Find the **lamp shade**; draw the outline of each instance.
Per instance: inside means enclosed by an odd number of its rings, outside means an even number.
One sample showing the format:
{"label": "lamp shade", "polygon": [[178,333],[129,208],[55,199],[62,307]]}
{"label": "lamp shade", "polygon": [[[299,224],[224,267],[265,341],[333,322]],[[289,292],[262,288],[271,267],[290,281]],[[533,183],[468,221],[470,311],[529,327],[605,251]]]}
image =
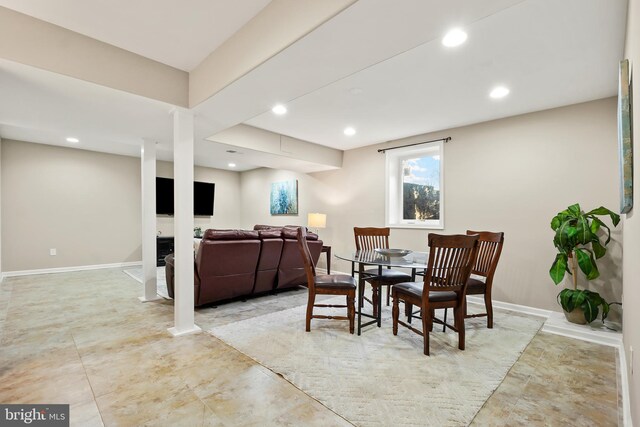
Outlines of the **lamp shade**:
{"label": "lamp shade", "polygon": [[326,226],[326,214],[318,213],[309,213],[308,216],[308,227],[311,228],[325,228]]}

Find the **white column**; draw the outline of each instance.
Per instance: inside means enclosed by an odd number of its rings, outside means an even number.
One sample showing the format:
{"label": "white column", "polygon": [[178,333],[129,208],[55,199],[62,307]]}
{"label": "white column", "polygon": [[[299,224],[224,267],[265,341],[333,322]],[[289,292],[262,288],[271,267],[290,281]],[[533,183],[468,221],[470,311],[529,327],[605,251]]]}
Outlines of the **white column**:
{"label": "white column", "polygon": [[194,121],[192,113],[186,110],[178,108],[173,112],[174,124],[174,242],[175,266],[174,299],[174,318],[175,326],[168,330],[175,336],[197,332],[201,329],[194,324],[194,262],[193,235],[194,217],[193,212],[194,148]]}
{"label": "white column", "polygon": [[139,298],[142,302],[147,302],[161,299],[157,294],[157,268],[156,223],[156,145],[154,140],[144,139],[142,144],[141,153],[141,176],[142,198],[142,253],[143,275],[144,295]]}

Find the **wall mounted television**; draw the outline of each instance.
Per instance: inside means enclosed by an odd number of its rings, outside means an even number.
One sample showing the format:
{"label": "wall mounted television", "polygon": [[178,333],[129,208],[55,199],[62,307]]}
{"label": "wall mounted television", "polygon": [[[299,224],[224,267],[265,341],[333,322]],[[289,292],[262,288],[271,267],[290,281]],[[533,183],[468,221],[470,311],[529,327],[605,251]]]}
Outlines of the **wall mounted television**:
{"label": "wall mounted television", "polygon": [[[194,205],[193,212],[195,216],[213,216],[214,207],[215,183],[195,182],[194,183]],[[174,215],[174,179],[166,178],[156,177],[156,215]]]}

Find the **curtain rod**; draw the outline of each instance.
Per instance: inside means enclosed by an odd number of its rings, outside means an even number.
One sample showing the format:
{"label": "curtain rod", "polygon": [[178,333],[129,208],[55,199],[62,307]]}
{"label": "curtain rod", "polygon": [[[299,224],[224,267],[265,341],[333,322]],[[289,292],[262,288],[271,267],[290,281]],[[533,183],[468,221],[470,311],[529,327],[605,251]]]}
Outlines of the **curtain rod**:
{"label": "curtain rod", "polygon": [[441,138],[433,140],[421,142],[414,143],[400,146],[388,148],[380,149],[376,150],[380,153],[383,153],[389,150],[391,150],[408,147],[418,145],[430,143],[434,142],[443,141],[446,143],[450,141],[453,138],[449,137],[444,137],[446,138]]}

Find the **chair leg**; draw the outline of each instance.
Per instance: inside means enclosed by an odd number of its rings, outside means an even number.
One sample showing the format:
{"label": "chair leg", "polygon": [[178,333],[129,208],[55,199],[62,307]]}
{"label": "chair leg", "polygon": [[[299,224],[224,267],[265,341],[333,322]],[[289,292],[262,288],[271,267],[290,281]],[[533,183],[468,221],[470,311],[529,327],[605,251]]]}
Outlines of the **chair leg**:
{"label": "chair leg", "polygon": [[380,286],[372,284],[372,296],[373,312],[373,316],[377,318],[378,310],[378,299],[380,296]]}
{"label": "chair leg", "polygon": [[422,312],[422,326],[424,346],[424,354],[428,356],[429,354],[429,339],[430,331],[432,327],[431,310],[427,310],[423,309]]}
{"label": "chair leg", "polygon": [[387,288],[387,298],[386,305],[389,306],[390,304],[390,297],[391,289],[391,285],[388,285]]}
{"label": "chair leg", "polygon": [[311,319],[313,314],[313,309],[315,301],[315,294],[309,292],[307,308],[306,313],[306,332],[310,332]]}
{"label": "chair leg", "polygon": [[464,310],[464,306],[459,306],[454,309],[454,316],[456,316],[456,329],[458,330],[459,346],[460,351],[465,349],[465,330],[464,321],[465,317]]}
{"label": "chair leg", "polygon": [[351,294],[347,295],[347,313],[349,320],[349,330],[351,334],[354,334],[355,314],[355,292],[352,293],[354,294]]}
{"label": "chair leg", "polygon": [[413,305],[405,301],[405,315],[407,316],[407,320],[410,325],[412,321],[412,319]]}
{"label": "chair leg", "polygon": [[485,307],[487,314],[487,327],[489,328],[493,328],[493,315],[492,302],[491,295],[490,291],[487,291],[484,296],[485,303]]}
{"label": "chair leg", "polygon": [[[397,335],[398,331],[399,309],[399,300],[396,292],[394,292],[393,295],[392,317],[393,319],[393,335]],[[405,301],[405,308],[407,303]]]}
{"label": "chair leg", "polygon": [[443,328],[443,333],[446,332],[446,326],[447,316],[448,308],[445,308],[443,322],[444,323]]}
{"label": "chair leg", "polygon": [[[435,316],[435,311],[434,309],[430,309],[430,317],[432,320]],[[433,319],[430,324],[430,327],[429,332],[432,332],[433,330]]]}
{"label": "chair leg", "polygon": [[364,295],[366,286],[366,282],[363,280],[360,281],[361,286],[358,286],[359,297],[362,302],[363,307],[364,305]]}

